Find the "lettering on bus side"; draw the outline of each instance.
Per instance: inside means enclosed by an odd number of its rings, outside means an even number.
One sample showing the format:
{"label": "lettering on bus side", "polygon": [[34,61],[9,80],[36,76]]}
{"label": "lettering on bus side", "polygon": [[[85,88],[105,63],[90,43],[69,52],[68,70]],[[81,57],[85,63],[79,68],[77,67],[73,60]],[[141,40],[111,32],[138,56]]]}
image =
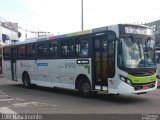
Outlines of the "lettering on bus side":
{"label": "lettering on bus side", "polygon": [[48,66],[48,63],[37,63],[37,66]]}
{"label": "lettering on bus side", "polygon": [[20,66],[23,67],[27,67],[31,68],[31,65],[29,63],[25,63],[21,62]]}
{"label": "lettering on bus side", "polygon": [[87,59],[78,59],[77,62],[77,64],[89,64],[89,60]]}
{"label": "lettering on bus side", "polygon": [[76,63],[65,63],[65,68],[76,68]]}

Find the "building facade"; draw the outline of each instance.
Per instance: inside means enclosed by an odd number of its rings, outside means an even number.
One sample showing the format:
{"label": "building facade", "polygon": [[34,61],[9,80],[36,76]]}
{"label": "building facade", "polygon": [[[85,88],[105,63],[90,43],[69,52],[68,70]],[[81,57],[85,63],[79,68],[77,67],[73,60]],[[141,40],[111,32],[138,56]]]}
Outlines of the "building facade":
{"label": "building facade", "polygon": [[18,41],[20,35],[19,35],[20,33],[18,31],[18,24],[16,23],[9,22],[5,22],[0,20],[0,74],[2,74],[2,48],[1,48],[3,44],[8,44]]}

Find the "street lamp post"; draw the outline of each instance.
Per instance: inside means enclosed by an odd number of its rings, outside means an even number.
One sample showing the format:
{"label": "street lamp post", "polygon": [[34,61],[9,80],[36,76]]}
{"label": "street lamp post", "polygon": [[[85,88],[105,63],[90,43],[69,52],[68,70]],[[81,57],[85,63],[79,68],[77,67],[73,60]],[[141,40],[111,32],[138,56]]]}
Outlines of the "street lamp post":
{"label": "street lamp post", "polygon": [[81,28],[83,31],[83,0],[81,0]]}

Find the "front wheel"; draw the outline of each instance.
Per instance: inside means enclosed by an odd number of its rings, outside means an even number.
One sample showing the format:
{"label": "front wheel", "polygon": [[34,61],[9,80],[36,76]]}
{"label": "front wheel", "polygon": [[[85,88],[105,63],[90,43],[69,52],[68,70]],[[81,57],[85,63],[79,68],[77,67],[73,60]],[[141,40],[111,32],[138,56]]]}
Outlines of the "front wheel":
{"label": "front wheel", "polygon": [[92,95],[90,82],[87,80],[79,80],[78,85],[78,90],[81,96],[82,95],[84,97],[91,97],[91,95]]}
{"label": "front wheel", "polygon": [[25,73],[22,78],[23,83],[24,87],[29,88],[31,88],[30,78],[28,74],[26,73]]}

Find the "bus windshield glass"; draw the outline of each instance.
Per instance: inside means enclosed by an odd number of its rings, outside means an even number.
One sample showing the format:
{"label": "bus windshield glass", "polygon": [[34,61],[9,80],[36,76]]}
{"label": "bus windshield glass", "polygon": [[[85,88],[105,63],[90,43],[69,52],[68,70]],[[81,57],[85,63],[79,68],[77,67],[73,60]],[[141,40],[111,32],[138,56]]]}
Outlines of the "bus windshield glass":
{"label": "bus windshield glass", "polygon": [[155,63],[154,51],[155,41],[154,39],[143,39],[127,38],[122,38],[119,40],[118,57],[118,63],[119,67],[124,68],[152,68],[156,66]]}

